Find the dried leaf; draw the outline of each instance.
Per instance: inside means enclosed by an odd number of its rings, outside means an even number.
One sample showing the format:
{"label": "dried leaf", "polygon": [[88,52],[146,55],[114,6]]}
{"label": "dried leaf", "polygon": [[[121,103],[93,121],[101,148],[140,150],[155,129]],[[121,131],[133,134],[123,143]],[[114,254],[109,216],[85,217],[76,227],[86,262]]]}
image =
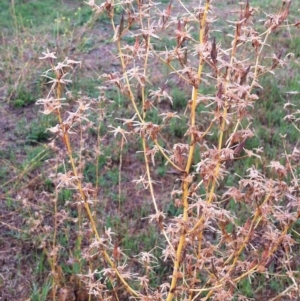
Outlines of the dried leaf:
{"label": "dried leaf", "polygon": [[216,38],[214,37],[213,39],[211,52],[210,55],[211,53],[211,58],[214,64],[215,66],[217,62],[217,53],[218,55],[217,51],[216,42]]}

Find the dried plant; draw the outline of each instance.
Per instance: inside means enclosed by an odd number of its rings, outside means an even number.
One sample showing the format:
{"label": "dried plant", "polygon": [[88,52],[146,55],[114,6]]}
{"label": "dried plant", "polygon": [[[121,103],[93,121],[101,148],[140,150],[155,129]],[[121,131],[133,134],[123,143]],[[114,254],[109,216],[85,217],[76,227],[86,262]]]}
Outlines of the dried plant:
{"label": "dried plant", "polygon": [[[89,159],[83,155],[85,148],[85,140],[88,130],[95,127],[90,120],[91,108],[99,107],[100,125],[104,123],[103,110],[104,101],[102,91],[98,99],[79,98],[76,110],[69,112],[65,106],[65,86],[69,83],[68,72],[81,63],[67,59],[55,65],[55,53],[47,51],[42,58],[48,61],[52,67],[44,75],[50,79],[51,88],[46,98],[37,101],[44,107],[43,114],[55,114],[60,122],[49,130],[57,136],[51,145],[61,162],[65,161],[65,171],[54,174],[56,193],[65,186],[75,190],[73,201],[78,211],[78,236],[80,242],[86,234],[89,241],[88,246],[78,243],[78,249],[82,257],[89,263],[90,270],[83,269],[78,276],[90,295],[100,300],[216,300],[251,300],[240,291],[240,284],[247,278],[258,291],[262,282],[278,277],[287,277],[292,284],[276,297],[285,296],[293,301],[299,294],[299,263],[293,252],[295,242],[291,230],[300,217],[299,172],[299,150],[296,145],[291,155],[284,147],[284,158],[270,162],[265,170],[259,168],[263,148],[247,149],[247,142],[254,134],[251,123],[255,105],[259,101],[260,77],[286,64],[286,59],[275,54],[268,59],[265,54],[270,52],[268,41],[271,35],[286,27],[291,1],[283,1],[278,13],[265,16],[264,27],[254,19],[257,9],[251,7],[248,0],[241,6],[233,20],[228,21],[233,33],[228,35],[232,41],[229,48],[220,44],[214,34],[217,24],[213,0],[208,0],[196,7],[190,7],[181,0],[172,1],[164,7],[152,1],[104,1],[101,5],[92,0],[86,3],[98,14],[106,14],[111,22],[113,32],[112,39],[117,51],[115,59],[120,61],[120,69],[102,76],[104,89],[114,86],[124,98],[128,99],[133,110],[131,115],[116,118],[117,126],[109,126],[109,135],[115,139],[121,139],[121,150],[137,136],[141,142],[145,165],[141,175],[137,169],[134,183],[139,184],[151,195],[153,210],[146,221],[157,225],[157,235],[162,243],[161,257],[157,258],[153,249],[127,256],[119,244],[113,229],[100,229],[96,216],[93,211],[99,202],[98,188],[84,182],[82,171]],[[178,184],[168,193],[171,200],[182,214],[170,217],[164,211],[161,201],[157,196],[155,172],[159,155]],[[175,83],[190,95],[184,112],[172,111],[171,82]],[[165,135],[172,120],[187,119],[186,132],[182,139],[170,142]],[[245,170],[245,174],[236,175],[234,184],[224,187],[232,166],[252,156],[257,165]],[[59,247],[54,238],[51,246],[45,246],[51,264],[55,288],[59,286],[59,271],[56,255]],[[152,285],[158,265],[163,261],[167,262],[168,268],[158,284]],[[161,50],[155,44],[166,35],[176,42],[174,47]],[[164,80],[160,80],[160,86],[154,85],[156,68],[161,68],[161,75],[167,66],[169,71]],[[55,209],[55,230],[59,231],[60,213]],[[94,155],[99,156],[102,141],[99,135]],[[299,126],[297,112],[286,117]],[[154,123],[149,116],[156,109],[160,120]],[[204,87],[214,88],[214,93],[207,95],[202,93]],[[127,36],[134,40],[132,44],[127,43]],[[119,165],[120,173],[122,168],[122,156]],[[79,156],[73,153],[79,149]]]}

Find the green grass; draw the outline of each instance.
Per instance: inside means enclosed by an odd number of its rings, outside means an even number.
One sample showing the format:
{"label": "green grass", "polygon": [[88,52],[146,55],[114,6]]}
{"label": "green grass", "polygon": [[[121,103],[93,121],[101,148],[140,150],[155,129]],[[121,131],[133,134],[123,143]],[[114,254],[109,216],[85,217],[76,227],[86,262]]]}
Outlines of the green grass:
{"label": "green grass", "polygon": [[42,285],[42,287],[40,287],[40,285],[36,283],[33,283],[32,288],[32,292],[30,300],[33,301],[46,301],[48,298],[48,294],[50,291],[52,286],[52,282],[50,280]]}
{"label": "green grass", "polygon": [[187,106],[188,102],[188,99],[187,92],[179,88],[175,87],[171,90],[171,92],[170,94],[173,100],[173,104],[172,108],[176,111],[180,111],[184,110]]}
{"label": "green grass", "polygon": [[35,119],[28,122],[28,118],[24,117],[16,123],[15,134],[19,140],[23,141],[27,144],[36,145],[36,144],[48,142],[51,137],[51,133],[47,129],[55,125],[56,125],[56,120],[53,116],[45,115],[40,115]]}
{"label": "green grass", "polygon": [[13,105],[17,108],[24,107],[35,103],[36,99],[32,93],[24,87],[20,86],[16,92],[15,96],[14,97]]}
{"label": "green grass", "polygon": [[295,57],[298,58],[300,57],[300,38],[298,37],[294,37],[291,39],[290,48],[291,52],[294,53]]}
{"label": "green grass", "polygon": [[[270,159],[274,154],[278,155],[283,152],[281,135],[282,136],[286,135],[286,140],[291,146],[297,143],[299,135],[297,130],[290,124],[286,121],[283,120],[286,114],[286,112],[282,109],[288,98],[290,98],[292,102],[296,104],[297,102],[293,102],[292,97],[285,94],[285,91],[300,91],[299,81],[297,84],[297,79],[288,80],[282,79],[284,85],[283,88],[279,88],[280,82],[279,78],[279,84],[275,83],[266,77],[262,82],[264,89],[261,93],[260,98],[260,102],[254,107],[254,111],[258,112],[258,114],[254,114],[253,127],[256,128],[256,139],[260,140],[259,144],[265,146],[265,156]],[[280,75],[283,71],[279,71]]]}
{"label": "green grass", "polygon": [[165,51],[166,49],[170,50],[174,48],[176,45],[176,39],[172,38],[171,40],[170,37],[163,37],[163,38],[159,40],[155,40],[153,44],[155,50],[158,51]]}
{"label": "green grass", "polygon": [[[7,3],[2,3],[0,15],[0,27],[8,30],[17,29],[16,27],[32,29],[37,32],[42,32],[46,30],[59,30],[59,28],[63,29],[67,25],[66,22],[72,22],[72,26],[81,26],[91,19],[92,13],[88,6],[84,4],[82,0],[74,0],[69,3],[64,3],[64,1],[54,0],[50,0],[46,2],[42,1],[34,1],[14,0],[14,5]],[[11,14],[11,18],[6,17]],[[52,25],[56,23],[56,28]]]}

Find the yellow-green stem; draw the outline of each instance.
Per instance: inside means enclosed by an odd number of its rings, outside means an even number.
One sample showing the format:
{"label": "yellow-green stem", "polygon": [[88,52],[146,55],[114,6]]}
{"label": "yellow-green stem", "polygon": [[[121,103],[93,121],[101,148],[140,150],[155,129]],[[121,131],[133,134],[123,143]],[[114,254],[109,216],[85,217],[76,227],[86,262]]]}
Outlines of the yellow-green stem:
{"label": "yellow-green stem", "polygon": [[[87,198],[82,188],[82,186],[77,170],[72,153],[72,148],[70,142],[68,133],[62,121],[62,119],[59,108],[57,111],[57,115],[61,126],[63,130],[63,136],[68,155],[71,163],[72,168],[74,175],[77,180],[77,189],[79,193],[84,204],[84,207],[91,225],[92,229],[97,241],[101,240],[94,220],[88,203]],[[128,292],[133,296],[137,297],[139,294],[134,290],[130,286],[122,276],[113,262],[110,258],[107,252],[103,250],[104,257],[109,264],[114,270],[117,276]],[[57,92],[57,99],[61,98],[61,86],[58,81]]]}
{"label": "yellow-green stem", "polygon": [[[175,257],[173,272],[169,293],[167,297],[166,301],[170,301],[173,299],[176,288],[178,278],[178,274],[181,262],[181,255],[184,248],[185,241],[186,237],[186,232],[182,230],[179,241]],[[183,179],[182,189],[183,193],[182,197],[183,211],[183,216],[182,220],[184,224],[188,220],[188,205],[189,187],[189,183]],[[195,126],[196,112],[197,99],[198,91],[198,86],[193,86],[192,93],[192,101],[190,117],[190,126],[191,128]],[[191,134],[191,139],[188,157],[186,165],[185,170],[186,175],[188,175],[191,167],[194,154],[195,146],[195,138],[193,134]],[[203,44],[204,39],[206,19],[209,8],[209,2],[211,1],[207,0],[203,15],[201,22],[199,34],[199,40],[200,44]],[[201,54],[200,57],[197,74],[199,83],[201,82],[201,77],[203,68],[204,60]]]}

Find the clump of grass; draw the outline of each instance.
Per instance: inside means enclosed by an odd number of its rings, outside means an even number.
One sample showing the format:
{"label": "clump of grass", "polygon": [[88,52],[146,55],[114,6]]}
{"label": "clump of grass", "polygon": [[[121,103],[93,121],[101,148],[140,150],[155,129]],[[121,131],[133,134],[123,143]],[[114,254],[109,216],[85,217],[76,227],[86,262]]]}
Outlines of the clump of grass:
{"label": "clump of grass", "polygon": [[[65,98],[65,86],[71,82],[68,74],[81,62],[68,59],[56,64],[56,53],[47,50],[40,59],[46,60],[52,69],[43,74],[50,79],[51,87],[45,98],[38,100],[46,115],[51,114],[57,117],[58,123],[48,130],[56,137],[50,144],[56,155],[55,164],[56,172],[51,174],[55,190],[46,194],[53,205],[53,216],[41,244],[51,269],[52,279],[51,297],[54,301],[67,280],[60,265],[64,255],[59,238],[68,221],[77,229],[74,237],[62,246],[70,251],[68,262],[76,267],[73,272],[79,276],[78,281],[90,294],[103,300],[111,298],[126,300],[131,297],[142,300],[232,300],[263,297],[265,282],[274,285],[282,275],[286,275],[286,281],[281,289],[269,297],[274,300],[287,293],[292,299],[297,293],[298,263],[292,256],[296,241],[292,230],[300,216],[299,204],[299,151],[296,146],[290,153],[284,141],[281,157],[264,163],[262,140],[250,140],[257,134],[251,124],[252,116],[256,114],[253,108],[260,100],[256,92],[264,75],[287,63],[280,55],[267,56],[268,39],[275,33],[286,28],[291,2],[285,0],[276,14],[265,16],[263,32],[258,32],[255,16],[257,12],[246,0],[230,23],[230,45],[221,45],[213,35],[215,17],[212,13],[212,1],[208,1],[194,10],[179,0],[182,14],[174,14],[172,1],[163,8],[157,4],[140,1],[115,3],[108,1],[99,6],[93,1],[87,2],[97,14],[104,13],[111,23],[120,69],[101,76],[105,79],[101,92],[114,85],[120,95],[130,103],[131,110],[123,107],[120,101],[115,108],[117,116],[112,124],[107,125],[105,107],[109,103],[103,93],[93,99],[81,96],[71,111]],[[146,241],[142,246],[130,241],[129,235],[142,230],[134,228],[133,215],[129,211],[138,208],[140,198],[147,198],[153,209],[143,221],[143,227],[150,229],[147,242],[144,233],[139,234]],[[107,222],[97,218],[101,210],[105,211],[108,206],[117,216],[127,211],[127,234],[121,223],[110,223],[116,230],[106,227]],[[102,188],[106,183],[100,179],[105,174],[112,186],[118,186],[118,202],[105,198]],[[107,139],[112,139],[119,149],[118,158],[110,161],[107,155],[101,164]],[[158,86],[152,86],[153,69],[168,67],[169,72]],[[175,43],[164,49],[155,47],[156,39],[172,33]],[[121,177],[125,160],[131,160],[133,180],[128,183]],[[299,112],[295,111],[286,118],[299,130]],[[173,92],[169,90],[168,81],[176,78],[178,86]],[[142,154],[144,167],[137,166],[132,158]],[[92,131],[94,139],[93,153],[86,145]],[[91,123],[92,108],[99,113],[98,118]],[[184,133],[176,128],[184,119]],[[139,249],[136,255],[122,248]],[[157,181],[166,176],[165,187]],[[136,184],[142,191],[135,188],[133,194],[129,187]],[[105,133],[101,132],[102,126],[107,126]],[[89,176],[92,169],[96,177]],[[140,145],[139,155],[134,155]],[[163,261],[165,268],[158,268]],[[126,44],[134,38],[134,44]],[[249,168],[249,159],[254,165]],[[64,210],[69,205],[70,213]]]}

